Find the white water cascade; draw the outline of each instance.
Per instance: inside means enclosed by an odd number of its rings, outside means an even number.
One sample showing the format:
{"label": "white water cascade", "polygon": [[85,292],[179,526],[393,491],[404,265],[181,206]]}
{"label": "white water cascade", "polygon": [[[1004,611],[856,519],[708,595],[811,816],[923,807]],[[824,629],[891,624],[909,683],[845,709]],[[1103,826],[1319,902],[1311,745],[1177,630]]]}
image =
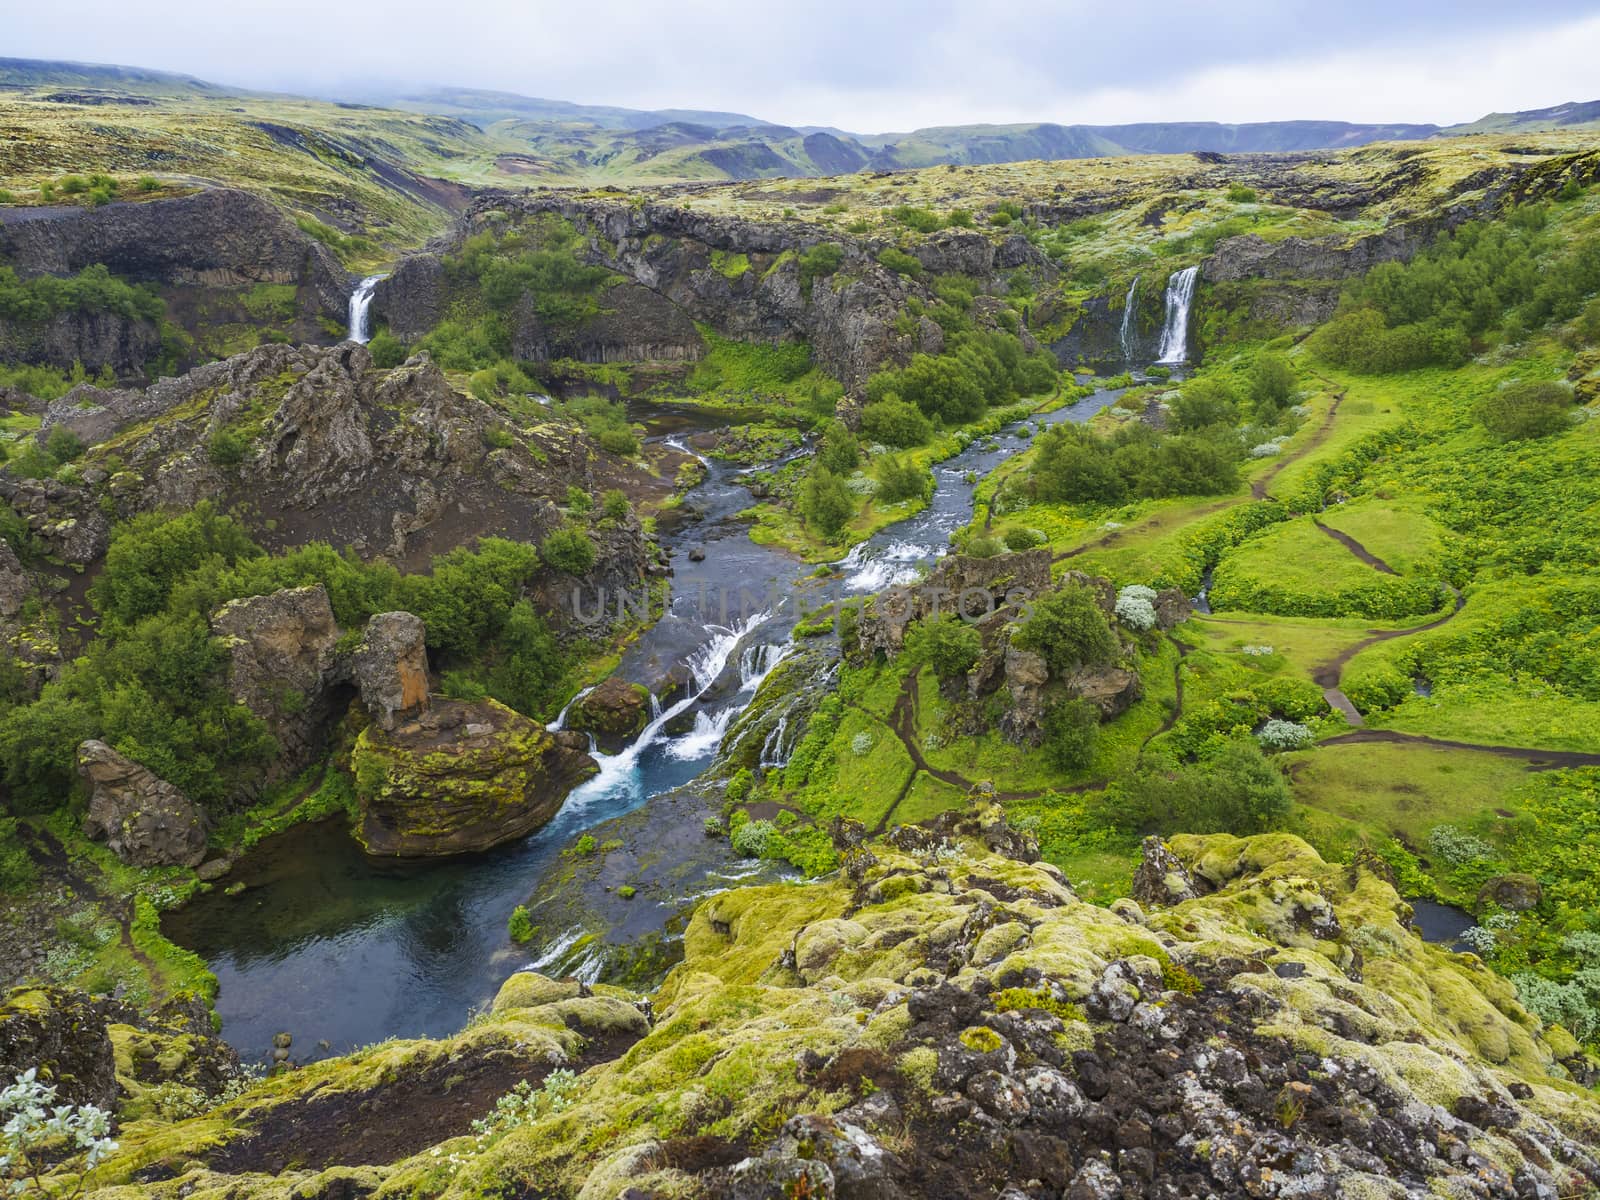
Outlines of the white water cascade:
{"label": "white water cascade", "polygon": [[[661,739],[666,725],[697,702],[713,687],[743,640],[773,616],[772,611],[763,611],[733,626],[708,626],[713,637],[684,660],[691,676],[691,686],[682,697],[666,708],[653,704],[653,718],[630,745],[613,755],[606,755],[591,747],[591,753],[599,765],[599,773],[575,789],[567,798],[566,809],[584,807],[623,788],[636,790],[640,782],[633,776],[641,754]],[[668,749],[673,757],[689,760],[714,749],[739,705],[735,705],[712,716],[697,712],[695,728]],[[760,678],[747,671],[741,658],[741,680],[752,678],[749,689],[753,691]],[[752,672],[760,666],[761,654],[750,659]],[[768,671],[781,655],[773,655],[767,666]]]}
{"label": "white water cascade", "polygon": [[348,340],[365,345],[370,339],[368,313],[377,283],[387,276],[381,274],[374,274],[361,280],[351,295],[349,303],[348,324]]}
{"label": "white water cascade", "polygon": [[1132,363],[1134,359],[1135,303],[1140,276],[1135,275],[1126,297],[1120,329],[1119,340],[1125,363]]}
{"label": "white water cascade", "polygon": [[1188,360],[1188,328],[1190,309],[1198,273],[1198,266],[1192,266],[1173,273],[1168,280],[1165,295],[1165,318],[1159,348],[1157,363],[1171,365],[1182,364]]}

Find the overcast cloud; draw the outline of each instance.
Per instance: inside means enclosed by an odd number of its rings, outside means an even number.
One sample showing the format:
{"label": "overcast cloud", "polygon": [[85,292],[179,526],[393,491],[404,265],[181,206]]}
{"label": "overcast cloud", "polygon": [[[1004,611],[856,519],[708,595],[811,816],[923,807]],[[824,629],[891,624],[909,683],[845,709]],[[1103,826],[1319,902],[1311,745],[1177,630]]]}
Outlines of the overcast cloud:
{"label": "overcast cloud", "polygon": [[71,4],[0,0],[0,54],[160,67],[238,85],[332,94],[380,81],[411,87],[454,85],[641,108],[678,107],[738,111],[776,121],[878,133],[927,125],[1035,120],[1104,123],[1150,120],[1244,121],[1301,118],[1452,123],[1484,114],[1600,98],[1600,11],[1592,0],[1457,0],[1450,2],[1264,0],[1163,2],[1152,0],[1007,0],[1003,3],[887,0],[843,0],[782,4],[734,0],[602,0],[557,4],[539,0],[80,0]]}

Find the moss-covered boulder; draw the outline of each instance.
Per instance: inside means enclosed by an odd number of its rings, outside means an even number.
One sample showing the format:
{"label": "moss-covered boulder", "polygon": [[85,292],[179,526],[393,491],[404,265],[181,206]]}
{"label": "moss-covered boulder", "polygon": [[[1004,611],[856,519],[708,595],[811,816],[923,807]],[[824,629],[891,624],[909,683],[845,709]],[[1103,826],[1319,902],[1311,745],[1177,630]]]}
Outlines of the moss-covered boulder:
{"label": "moss-covered boulder", "polygon": [[579,735],[553,733],[501,704],[438,701],[417,719],[388,732],[375,724],[364,730],[351,752],[360,811],[356,835],[369,854],[376,856],[422,857],[481,851],[541,829],[556,813],[570,790],[599,770]]}
{"label": "moss-covered boulder", "polygon": [[593,733],[602,750],[613,751],[641,732],[649,720],[650,708],[650,693],[644,686],[626,681],[613,674],[573,705],[567,721],[572,729]]}

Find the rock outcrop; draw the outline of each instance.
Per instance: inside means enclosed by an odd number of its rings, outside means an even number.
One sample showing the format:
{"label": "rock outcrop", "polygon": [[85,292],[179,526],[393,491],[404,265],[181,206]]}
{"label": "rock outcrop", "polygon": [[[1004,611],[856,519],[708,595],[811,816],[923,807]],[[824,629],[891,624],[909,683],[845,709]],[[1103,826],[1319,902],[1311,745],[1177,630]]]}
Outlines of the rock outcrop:
{"label": "rock outcrop", "polygon": [[547,732],[542,726],[491,700],[476,704],[447,700],[434,702],[416,718],[389,731],[374,723],[362,733],[351,755],[361,813],[356,835],[369,854],[381,857],[425,857],[481,851],[536,831],[553,817],[572,788],[598,771],[581,734]]}
{"label": "rock outcrop", "polygon": [[133,1019],[130,1007],[108,997],[92,998],[81,992],[55,987],[31,987],[12,990],[0,1005],[0,1078],[6,1085],[29,1068],[38,1071],[40,1079],[56,1087],[58,1103],[95,1105],[110,1111],[118,1100],[115,1057],[107,1026]]}
{"label": "rock outcrop", "polygon": [[341,669],[336,650],[340,635],[325,588],[320,584],[231,601],[211,617],[211,630],[228,652],[228,686],[233,698],[265,721],[278,742],[279,752],[259,783],[263,785],[294,774],[307,765],[322,746],[333,711],[329,689]]}
{"label": "rock outcrop", "polygon": [[[232,1101],[222,1119],[249,1113],[249,1134],[218,1148],[215,1112],[197,1120],[129,1128],[103,1182],[138,1179],[151,1200],[295,1187],[306,1195],[391,1190],[433,1195],[488,1178],[504,1193],[722,1200],[932,1197],[1095,1200],[1229,1196],[1504,1198],[1587,1194],[1600,1184],[1600,1103],[1557,1061],[1564,1035],[1545,1031],[1478,960],[1423,943],[1402,923],[1407,907],[1389,884],[1359,865],[1328,864],[1294,836],[1174,838],[1158,869],[1208,881],[1206,896],[1167,886],[1148,912],[1127,901],[1112,911],[1081,901],[1056,867],[1009,856],[1037,849],[1008,830],[996,809],[868,841],[850,838],[843,872],[822,881],[721,891],[700,905],[684,937],[685,960],[647,1002],[600,986],[513,974],[487,1015],[447,1042],[398,1042],[377,1059],[322,1063]],[[541,1080],[553,1064],[578,1063],[579,1036],[610,1051],[562,1087],[559,1106],[494,1139],[464,1137],[466,1119],[423,1090],[406,1106],[412,1079],[473,1079],[492,1047]],[[348,1150],[358,1119],[416,1128],[431,1105],[443,1124],[357,1174]],[[1314,902],[1332,919],[1303,921]]]}
{"label": "rock outcrop", "polygon": [[[176,198],[86,206],[0,209],[0,254],[21,276],[68,275],[100,263],[125,280],[154,285],[167,302],[167,316],[203,339],[218,321],[257,322],[257,312],[249,301],[250,289],[266,284],[294,289],[285,310],[276,314],[280,331],[305,340],[326,339],[318,318],[343,320],[351,279],[330,250],[302,231],[267,200],[243,191],[216,187]],[[107,367],[122,378],[137,378],[167,350],[158,321],[121,312],[71,310],[37,320],[0,318],[0,358],[68,369],[78,362],[93,372]]]}
{"label": "rock outcrop", "polygon": [[369,620],[360,645],[352,656],[351,671],[362,701],[375,724],[384,731],[393,731],[399,723],[421,715],[429,705],[429,681],[424,627],[421,619],[406,611],[374,614]]}
{"label": "rock outcrop", "polygon": [[650,707],[648,690],[641,685],[630,683],[613,674],[573,705],[568,720],[569,728],[594,733],[602,749],[613,752],[611,748],[625,742],[643,729],[649,718]]}
{"label": "rock outcrop", "polygon": [[83,742],[77,750],[78,770],[92,790],[83,829],[89,838],[103,841],[124,862],[138,867],[197,866],[206,855],[206,823],[204,813],[174,786],[97,739]]}
{"label": "rock outcrop", "polygon": [[[643,473],[600,451],[577,426],[553,420],[510,436],[506,420],[487,405],[455,390],[425,355],[389,372],[375,370],[365,348],[348,343],[328,349],[267,345],[153,385],[143,392],[83,388],[72,394],[86,407],[53,406],[51,417],[96,443],[79,462],[79,481],[21,480],[0,474],[0,497],[10,501],[55,556],[85,566],[104,554],[112,522],[158,507],[187,508],[206,498],[243,511],[256,539],[272,549],[321,540],[412,569],[476,536],[501,535],[538,542],[566,521],[559,507],[574,486],[593,495]],[[612,594],[641,585],[649,559],[642,527],[631,518],[594,531],[600,556],[586,581]],[[570,578],[543,607],[560,623],[571,614]]]}
{"label": "rock outcrop", "polygon": [[[544,195],[517,199],[500,195],[482,198],[462,219],[456,231],[425,254],[410,259],[375,291],[372,311],[405,339],[430,330],[450,304],[449,282],[440,259],[475,233],[504,226],[505,218],[528,219],[554,214],[570,222],[588,239],[587,259],[623,277],[600,300],[600,313],[571,329],[549,330],[525,313],[518,315],[517,356],[539,359],[569,356],[592,362],[624,360],[687,361],[705,353],[696,323],[706,323],[723,336],[757,342],[808,341],[819,364],[853,388],[886,361],[904,361],[917,351],[938,352],[944,335],[931,321],[908,333],[897,324],[909,298],[930,299],[926,285],[880,265],[876,255],[892,243],[883,239],[859,241],[794,221],[760,221],[714,214],[662,200],[637,206],[622,199]],[[1043,279],[1055,279],[1056,265],[1020,237],[997,241],[977,232],[947,230],[917,245],[916,255],[929,271],[964,271],[995,282],[1002,272],[1026,265]],[[798,256],[821,242],[834,242],[843,254],[838,272],[803,281]],[[981,306],[974,309],[982,324],[995,324],[997,313]]]}

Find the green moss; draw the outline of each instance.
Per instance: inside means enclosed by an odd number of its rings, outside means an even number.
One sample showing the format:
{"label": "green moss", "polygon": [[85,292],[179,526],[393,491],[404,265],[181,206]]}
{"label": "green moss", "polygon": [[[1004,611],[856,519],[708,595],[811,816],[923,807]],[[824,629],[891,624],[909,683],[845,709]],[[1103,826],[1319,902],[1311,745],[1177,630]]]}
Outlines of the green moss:
{"label": "green moss", "polygon": [[958,1037],[962,1045],[976,1053],[992,1053],[1000,1049],[1004,1042],[1001,1036],[987,1026],[972,1026],[963,1030]]}

